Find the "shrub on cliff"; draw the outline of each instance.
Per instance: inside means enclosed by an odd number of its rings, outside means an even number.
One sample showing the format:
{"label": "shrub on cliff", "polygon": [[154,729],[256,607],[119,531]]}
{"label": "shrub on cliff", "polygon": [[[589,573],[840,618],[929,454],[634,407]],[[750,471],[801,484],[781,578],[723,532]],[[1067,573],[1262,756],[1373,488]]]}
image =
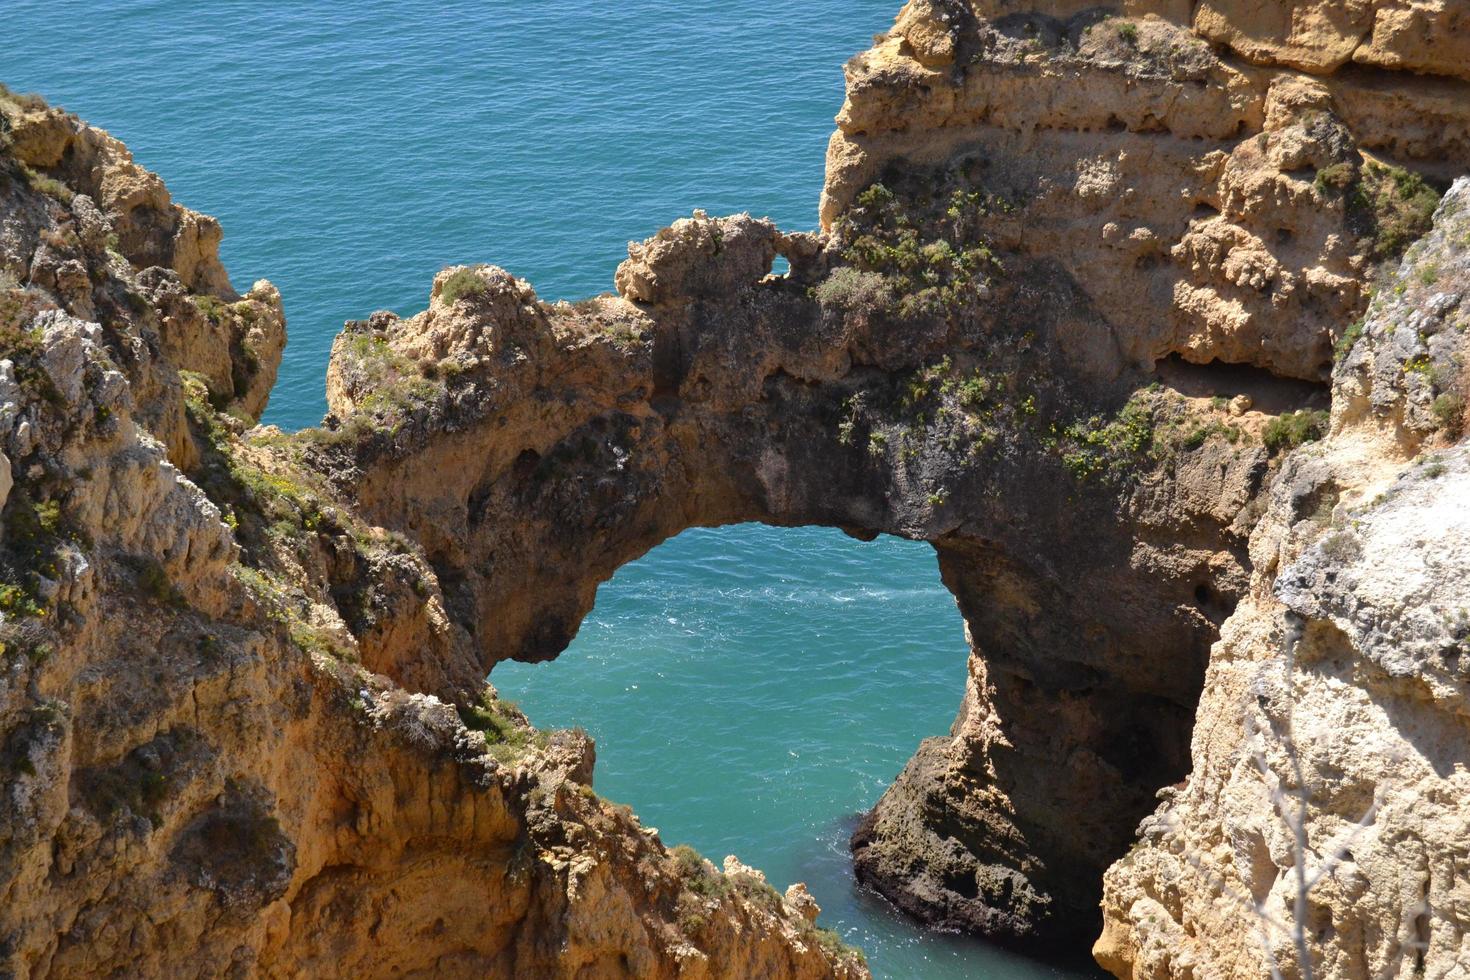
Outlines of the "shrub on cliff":
{"label": "shrub on cliff", "polygon": [[0,613],[12,618],[45,616],[49,602],[43,595],[43,580],[55,581],[59,577],[58,562],[62,546],[82,537],[67,520],[57,499],[46,497],[47,489],[33,480],[15,486],[6,505],[3,528],[0,538],[4,546],[0,551]]}
{"label": "shrub on cliff", "polygon": [[1323,438],[1327,432],[1329,416],[1325,410],[1302,410],[1282,415],[1267,424],[1262,434],[1263,443],[1272,454],[1296,448],[1305,443]]}
{"label": "shrub on cliff", "polygon": [[1416,241],[1429,232],[1441,196],[1418,175],[1402,168],[1370,162],[1363,167],[1359,182],[1349,193],[1349,207],[1367,227],[1365,231],[1371,240],[1374,258],[1384,261],[1398,258]]}
{"label": "shrub on cliff", "polygon": [[1350,188],[1358,176],[1358,169],[1350,162],[1341,162],[1322,168],[1316,175],[1314,185],[1319,192],[1325,193],[1331,190],[1345,191]]}
{"label": "shrub on cliff", "polygon": [[11,360],[13,376],[25,393],[54,407],[62,405],[62,398],[50,376],[41,363],[43,348],[41,331],[37,328],[21,327],[21,323],[31,316],[42,298],[36,291],[15,289],[0,298],[0,350],[5,358]]}
{"label": "shrub on cliff", "polygon": [[548,742],[548,735],[532,726],[514,702],[503,700],[494,695],[492,689],[485,689],[476,701],[455,706],[461,722],[468,730],[484,733],[489,754],[502,763],[513,762],[524,752],[532,748],[544,748]]}
{"label": "shrub on cliff", "polygon": [[35,93],[17,93],[0,82],[0,102],[9,103],[17,108],[29,111],[40,111],[49,108],[48,104],[43,97]]}
{"label": "shrub on cliff", "polygon": [[67,185],[61,181],[41,173],[22,163],[15,164],[18,171],[32,189],[38,192],[54,198],[66,205],[70,206],[75,196],[75,192]]}
{"label": "shrub on cliff", "polygon": [[888,307],[892,302],[892,295],[885,277],[880,274],[847,266],[843,266],[834,270],[816,289],[816,298],[821,305],[847,312],[871,313]]}
{"label": "shrub on cliff", "polygon": [[1453,438],[1457,438],[1463,431],[1465,424],[1465,405],[1458,393],[1445,393],[1437,397],[1432,405],[1432,412],[1441,429]]}
{"label": "shrub on cliff", "polygon": [[676,870],[683,884],[690,891],[705,898],[717,898],[729,893],[731,886],[730,881],[701,856],[696,850],[688,845],[681,844],[671,848],[669,853],[674,860]]}
{"label": "shrub on cliff", "polygon": [[1154,443],[1154,413],[1147,398],[1134,395],[1113,418],[1097,415],[1074,422],[1063,431],[1062,462],[1075,479],[1084,480],[1107,475],[1121,476],[1150,452]]}
{"label": "shrub on cliff", "polygon": [[446,279],[441,289],[440,296],[445,304],[453,305],[463,298],[483,293],[487,285],[475,269],[466,267],[456,271]]}
{"label": "shrub on cliff", "polygon": [[190,299],[202,315],[212,323],[217,325],[221,323],[225,315],[226,307],[224,303],[216,297],[204,294],[190,296]]}
{"label": "shrub on cliff", "polygon": [[1341,362],[1348,356],[1364,334],[1366,327],[1366,321],[1360,318],[1349,327],[1334,345],[1334,358],[1336,362]]}
{"label": "shrub on cliff", "polygon": [[[52,636],[41,621],[33,617],[24,618],[12,615],[7,610],[8,620],[0,623],[0,658],[8,659],[22,657],[34,664],[44,663],[53,652]],[[0,584],[0,597],[16,587]]]}
{"label": "shrub on cliff", "polygon": [[853,207],[839,219],[837,232],[844,244],[841,255],[852,271],[836,270],[818,290],[817,299],[843,309],[888,308],[902,317],[949,316],[989,297],[992,276],[1003,268],[977,227],[977,216],[994,207],[1002,207],[1001,199],[972,188],[968,181],[949,191],[962,178],[952,175],[942,194],[934,195],[928,190],[913,190],[899,195],[881,183],[874,183],[855,199]]}

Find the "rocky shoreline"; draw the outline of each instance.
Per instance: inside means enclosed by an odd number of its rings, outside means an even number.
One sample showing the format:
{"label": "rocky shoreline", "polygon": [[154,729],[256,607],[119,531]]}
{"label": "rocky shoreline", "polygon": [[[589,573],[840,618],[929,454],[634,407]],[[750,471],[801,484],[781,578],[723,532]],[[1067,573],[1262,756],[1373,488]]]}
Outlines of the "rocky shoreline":
{"label": "rocky shoreline", "polygon": [[239,295],[218,262],[219,224],[181,207],[112,137],[34,99],[0,92],[0,514],[0,765],[0,957],[13,974],[865,977],[798,885],[782,896],[733,858],[720,870],[595,795],[593,746],[581,732],[541,732],[483,681],[495,662],[555,658],[615,569],[684,529],[753,520],[931,541],[971,643],[966,697],[950,735],[927,741],[853,836],[857,876],[922,921],[1017,942],[1095,942],[1097,960],[1120,978],[1302,976],[1455,976],[1466,947],[1465,708],[1470,471],[1464,456],[1470,228],[1470,113],[1454,14],[1435,5],[1291,3],[1292,19],[1239,3],[1128,2],[1121,8],[914,0],[871,51],[854,59],[830,152],[821,233],[788,233],[752,216],[686,218],[630,249],[610,295],[551,305],[503,269],[457,266],[435,276],[424,312],[349,322],[332,349],[323,426],[293,434],[258,424],[286,341],[280,295],[266,281]]}

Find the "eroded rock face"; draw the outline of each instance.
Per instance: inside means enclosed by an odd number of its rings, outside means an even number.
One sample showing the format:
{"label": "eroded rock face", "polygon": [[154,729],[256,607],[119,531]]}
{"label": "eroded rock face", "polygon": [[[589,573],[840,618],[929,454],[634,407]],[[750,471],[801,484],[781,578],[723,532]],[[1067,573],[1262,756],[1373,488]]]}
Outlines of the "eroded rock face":
{"label": "eroded rock face", "polygon": [[[825,238],[786,236],[756,219],[694,217],[631,249],[616,278],[622,296],[550,308],[500,269],[454,271],[437,280],[428,311],[404,322],[386,314],[350,326],[335,349],[329,428],[310,457],[375,520],[419,540],[480,663],[553,658],[570,640],[601,583],[620,565],[686,527],[749,520],[836,525],[861,536],[889,532],[933,541],[971,632],[971,684],[951,736],[928,742],[853,838],[858,874],[908,911],[941,925],[1021,939],[1095,930],[1100,870],[1123,851],[1157,791],[1189,771],[1188,738],[1210,644],[1249,586],[1248,539],[1284,442],[1324,425],[1332,350],[1364,307],[1372,265],[1424,231],[1435,194],[1407,173],[1365,161],[1364,147],[1392,144],[1387,120],[1362,113],[1345,83],[1262,69],[1211,49],[1190,27],[1156,16],[1115,21],[1084,10],[1028,13],[914,3],[876,50],[856,60],[829,167]],[[1453,129],[1421,155],[1438,161],[1455,147]],[[789,277],[765,279],[774,253],[792,261]],[[1295,413],[1264,445],[1268,422]]]}
{"label": "eroded rock face", "polygon": [[[810,896],[784,899],[746,868],[726,873],[666,850],[656,833],[591,791],[593,747],[579,732],[540,733],[483,683],[484,669],[417,545],[360,518],[350,496],[336,496],[289,436],[252,426],[275,374],[285,336],[279,296],[268,282],[235,296],[216,261],[217,225],[171,204],[160,182],[134,165],[118,142],[58,111],[0,92],[1,132],[15,142],[0,150],[0,752],[0,975],[26,977],[404,976],[866,977],[861,960],[815,928]],[[500,320],[515,313],[513,282],[498,292],[482,310]]]}
{"label": "eroded rock face", "polygon": [[1465,28],[1470,25],[1470,12],[1455,2],[1408,3],[1401,0],[1378,0],[1356,3],[1306,2],[1271,3],[1260,0],[1204,0],[1196,5],[1194,24],[1200,33],[1211,41],[1226,44],[1246,58],[1259,63],[1287,66],[1318,74],[1333,72],[1350,64],[1470,79],[1464,57],[1468,52]]}
{"label": "eroded rock face", "polygon": [[[201,375],[217,408],[254,421],[264,411],[286,341],[280,293],[267,281],[258,282],[242,297],[234,291],[217,257],[221,231],[215,220],[174,204],[160,178],[138,166],[120,141],[32,98],[4,98],[6,152],[0,183],[0,276],[8,291],[7,310],[17,325],[28,322],[28,313],[49,306],[86,321],[119,325],[118,337],[104,336],[134,393],[133,404],[142,424],[167,446],[172,462],[185,467],[194,463],[185,424],[179,371]],[[172,369],[155,370],[154,350],[161,348]]]}
{"label": "eroded rock face", "polygon": [[[1328,440],[1298,452],[1271,485],[1265,515],[1250,541],[1254,568],[1250,596],[1225,625],[1212,656],[1192,748],[1193,771],[1141,827],[1141,842],[1108,872],[1098,960],[1120,977],[1252,977],[1267,973],[1273,957],[1290,976],[1303,975],[1293,936],[1298,927],[1318,977],[1460,976],[1470,959],[1465,927],[1470,888],[1461,869],[1467,848],[1467,659],[1470,654],[1470,600],[1462,568],[1470,545],[1470,470],[1465,443],[1445,444],[1464,430],[1467,299],[1470,295],[1470,179],[1445,196],[1433,233],[1418,244],[1380,293],[1334,374],[1334,431]],[[1298,915],[1298,865],[1315,880]],[[1293,844],[1293,819],[1304,812],[1305,852]],[[1415,325],[1405,358],[1405,322]]]}
{"label": "eroded rock face", "polygon": [[[1089,309],[1111,324],[1119,372],[1165,359],[1257,365],[1280,378],[1324,379],[1332,369],[1335,345],[1348,352],[1333,401],[1335,426],[1389,428],[1400,453],[1455,427],[1462,400],[1458,332],[1445,328],[1460,300],[1452,288],[1428,295],[1410,283],[1379,303],[1382,316],[1416,325],[1355,347],[1370,269],[1426,231],[1431,192],[1373,158],[1382,153],[1439,178],[1463,171],[1469,87],[1458,77],[1432,78],[1343,68],[1346,62],[1458,75],[1458,67],[1429,68],[1459,14],[1451,8],[1368,5],[1139,3],[1108,11],[1089,4],[911,2],[890,32],[848,65],[848,97],[830,146],[822,221],[836,232],[866,185],[943,161],[966,161],[1020,206],[1006,243],[1032,265],[1047,263],[1076,283]],[[982,630],[967,608],[975,652],[966,702],[950,738],[927,742],[853,840],[859,870],[907,910],[950,926],[1025,935],[1048,907],[1046,891],[1012,870],[1056,860],[1063,849],[1019,847],[997,865],[973,859],[1016,838],[993,814],[1023,811],[1014,792],[996,800],[986,779],[976,780],[977,756],[1002,758],[1029,741],[1013,734],[1035,718],[1035,742],[1090,724],[1049,692],[1026,700],[1007,690],[986,634],[1020,618],[1014,610]],[[1191,459],[1174,471],[1180,499],[1240,506],[1264,486]],[[1056,807],[1079,824],[1078,835],[1105,847],[1090,801],[1106,797],[1117,781],[1105,779],[1071,797],[1064,788],[1038,789],[1024,813]],[[1059,756],[1085,772],[1107,772],[1060,737],[1049,744],[1050,765],[1017,769],[1054,788]],[[1132,690],[1101,717],[1161,718]],[[1139,751],[1116,731],[1094,741],[1129,759],[1161,760],[1157,747]],[[1380,191],[1386,178],[1417,204],[1387,207]],[[1368,41],[1393,34],[1404,48],[1393,58]],[[1072,598],[1065,593],[1031,606],[1052,614]],[[1263,506],[1257,502],[1231,531],[1244,535]],[[1246,590],[1226,590],[1217,623]],[[1415,40],[1387,25],[1420,20]],[[1190,490],[1191,475],[1207,472],[1218,480]],[[1095,366],[1110,363],[1092,347],[1084,360]],[[1200,586],[1203,608],[1215,596],[1213,583]],[[1015,594],[1016,588],[993,582],[990,594]]]}
{"label": "eroded rock face", "polygon": [[[861,536],[887,532],[932,541],[974,637],[971,692],[953,737],[929,746],[857,837],[859,874],[912,911],[946,925],[1021,938],[1093,930],[1101,869],[1124,849],[1157,788],[1185,774],[1187,736],[1210,641],[1247,583],[1248,506],[1273,465],[1258,435],[1273,414],[1315,404],[1315,385],[1173,361],[1142,371],[1125,354],[1119,329],[1096,311],[1085,288],[1056,263],[1031,264],[1016,245],[1026,212],[964,161],[933,170],[917,169],[863,194],[825,240],[786,236],[750,217],[691,219],[631,250],[616,279],[627,293],[574,306],[537,304],[527,285],[493,268],[449,271],[436,280],[428,310],[406,321],[385,313],[348,327],[334,349],[327,430],[305,438],[307,459],[375,521],[419,541],[445,590],[445,608],[488,668],[501,659],[550,659],[569,643],[601,583],[619,566],[687,527],[746,521],[834,525]],[[439,687],[448,697],[476,682],[473,668]],[[1234,417],[1226,403],[1248,388],[1254,409]],[[765,276],[777,251],[793,263],[789,277]]]}
{"label": "eroded rock face", "polygon": [[3,262],[0,445],[13,473],[0,544],[5,678],[0,703],[7,800],[0,825],[0,947],[14,973],[584,975],[861,977],[864,967],[814,928],[810,895],[769,891],[755,870],[667,849],[629,813],[595,798],[585,736],[537,733],[482,680],[498,661],[556,657],[616,568],[685,528],[753,520],[930,540],[969,630],[968,683],[953,730],[926,743],[853,837],[858,876],[923,920],[1016,940],[1098,933],[1097,957],[1121,977],[1260,976],[1254,922],[1233,895],[1284,909],[1297,859],[1279,822],[1287,707],[1308,786],[1308,838],[1319,851],[1376,801],[1371,827],[1309,903],[1315,962],[1348,977],[1459,963],[1463,930],[1460,641],[1449,571],[1460,558],[1461,451],[1421,463],[1384,502],[1372,503],[1423,447],[1450,446],[1464,425],[1464,185],[1389,287],[1368,296],[1373,270],[1426,233],[1437,190],[1376,154],[1440,177],[1470,158],[1466,85],[1443,56],[1455,12],[1433,4],[1245,5],[1138,0],[1113,17],[1089,4],[915,0],[872,51],[853,60],[824,194],[822,235],[786,234],[759,218],[693,216],[630,248],[611,295],[551,306],[506,270],[464,266],[437,275],[423,313],[350,322],[333,347],[325,425],[294,436],[255,426],[285,337],[279,298],[267,283],[238,298],[214,259],[218,226],[181,208],[107,136],[33,103],[6,97]]}
{"label": "eroded rock face", "polygon": [[[1290,28],[1329,20],[1319,15],[1342,4],[1197,4],[1139,3],[1120,11],[1091,4],[916,2],[907,6],[892,31],[847,65],[848,95],[830,146],[821,220],[829,228],[859,192],[891,168],[971,157],[1026,206],[1016,245],[1029,260],[1061,263],[1110,322],[1129,325],[1119,339],[1130,362],[1144,366],[1173,351],[1195,362],[1251,363],[1294,378],[1326,379],[1332,335],[1359,310],[1367,253],[1352,201],[1329,181],[1351,182],[1365,152],[1386,154],[1417,167],[1456,177],[1454,162],[1470,159],[1470,85],[1381,72],[1310,76],[1286,70],[1262,48],[1254,63],[1212,47],[1226,24],[1283,46]],[[1416,12],[1447,36],[1456,14]],[[1422,38],[1420,52],[1440,51],[1436,36]]]}

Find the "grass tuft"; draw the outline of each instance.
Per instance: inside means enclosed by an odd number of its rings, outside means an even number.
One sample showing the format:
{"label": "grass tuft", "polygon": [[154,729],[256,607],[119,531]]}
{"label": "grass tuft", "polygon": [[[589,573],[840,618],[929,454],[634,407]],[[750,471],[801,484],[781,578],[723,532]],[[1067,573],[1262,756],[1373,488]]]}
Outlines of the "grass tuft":
{"label": "grass tuft", "polygon": [[1302,410],[1283,415],[1271,421],[1263,430],[1262,439],[1265,446],[1273,454],[1294,449],[1306,443],[1319,440],[1326,435],[1329,422],[1328,412],[1321,410]]}
{"label": "grass tuft", "polygon": [[484,293],[487,287],[475,268],[468,267],[457,270],[444,281],[439,296],[446,305],[454,305],[462,299]]}

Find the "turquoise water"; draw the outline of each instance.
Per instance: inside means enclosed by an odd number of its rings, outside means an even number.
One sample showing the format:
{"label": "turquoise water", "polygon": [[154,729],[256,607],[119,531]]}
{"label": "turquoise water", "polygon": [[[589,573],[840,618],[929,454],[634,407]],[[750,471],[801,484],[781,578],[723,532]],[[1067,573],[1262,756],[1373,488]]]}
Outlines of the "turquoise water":
{"label": "turquoise water", "polygon": [[[424,306],[432,273],[450,262],[495,262],[532,281],[548,300],[607,291],[624,245],[695,209],[770,215],[787,229],[814,228],[826,140],[842,98],[841,63],[890,23],[900,0],[812,0],[799,4],[625,0],[621,3],[529,2],[165,2],[161,0],[7,0],[3,21],[9,42],[0,58],[0,80],[64,105],[125,140],[142,164],[163,174],[178,201],[221,218],[226,234],[222,255],[239,289],[264,276],[283,290],[291,339],[267,420],[292,429],[320,419],[326,353],[342,321],[385,308],[408,314]],[[618,573],[573,647],[552,666],[501,668],[494,679],[542,724],[582,724],[599,739],[599,789],[633,806],[671,842],[689,842],[717,858],[729,852],[768,870],[777,884],[806,879],[835,927],[868,950],[877,975],[892,978],[1036,978],[1060,974],[977,942],[925,934],[852,885],[845,843],[851,816],[871,805],[922,738],[947,730],[962,690],[965,652],[960,620],[926,546],[886,539],[863,545],[831,531],[741,528],[688,532]]]}
{"label": "turquoise water", "polygon": [[862,544],[833,529],[744,526],[687,531],[619,571],[600,591],[596,608],[567,652],[549,665],[500,664],[490,679],[542,725],[584,725],[598,742],[596,785],[602,795],[633,805],[646,825],[658,827],[665,843],[691,842],[718,864],[728,853],[762,869],[779,888],[804,880],[823,909],[822,922],[865,950],[876,977],[896,978],[1014,980],[1095,975],[1088,969],[1044,965],[979,941],[923,931],[853,881],[847,843],[857,813],[870,808],[924,737],[947,732],[964,688],[966,651],[963,624],[928,546],[887,537]]}
{"label": "turquoise water", "polygon": [[269,277],[283,292],[292,340],[267,420],[289,427],[314,424],[324,412],[322,384],[326,354],[342,321],[385,308],[408,314],[425,306],[432,274],[454,262],[493,262],[531,281],[547,300],[611,291],[613,271],[629,239],[641,239],[695,208],[768,215],[790,230],[815,227],[826,140],[843,96],[842,63],[891,23],[900,0],[819,0],[774,6],[747,0],[694,5],[683,0],[625,0],[619,3],[428,0],[264,3],[247,0],[5,0],[5,36],[26,39],[0,53],[0,80],[18,90],[35,90],[125,140],[141,163],[163,175],[177,200],[220,219],[225,229],[223,256],[238,289]]}

